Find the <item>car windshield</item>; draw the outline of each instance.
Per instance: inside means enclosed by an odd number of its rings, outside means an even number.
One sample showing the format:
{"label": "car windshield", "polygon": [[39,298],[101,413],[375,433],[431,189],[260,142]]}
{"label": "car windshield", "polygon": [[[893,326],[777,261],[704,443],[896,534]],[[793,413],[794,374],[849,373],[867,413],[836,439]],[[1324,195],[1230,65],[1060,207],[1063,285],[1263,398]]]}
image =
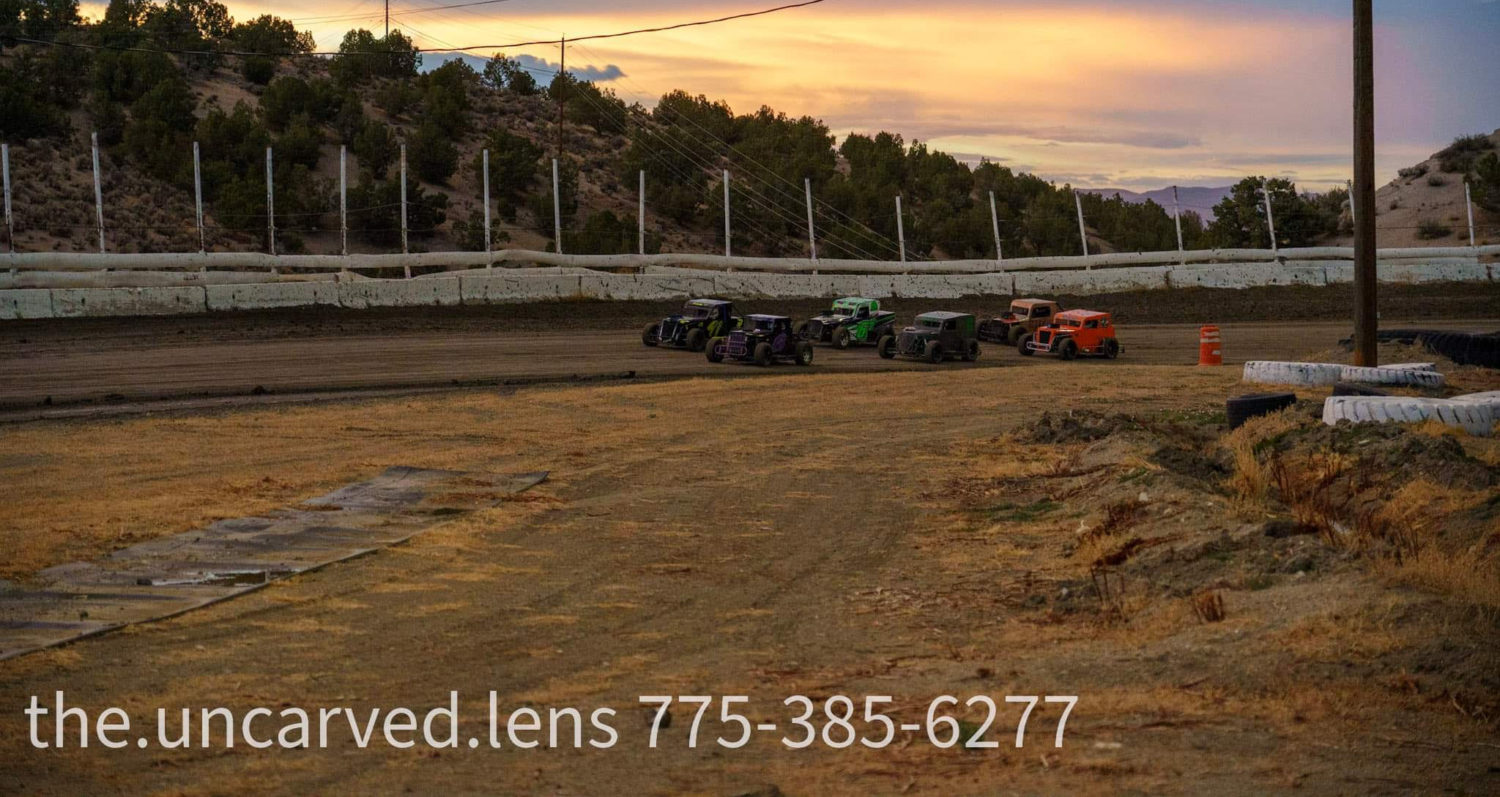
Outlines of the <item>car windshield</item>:
{"label": "car windshield", "polygon": [[937,329],[941,327],[942,322],[935,319],[918,319],[917,326],[930,329]]}
{"label": "car windshield", "polygon": [[685,308],[684,315],[693,318],[705,318],[711,315],[711,308],[700,306],[691,305]]}
{"label": "car windshield", "polygon": [[773,319],[755,319],[753,323],[753,328],[758,331],[770,331],[774,328],[775,320]]}
{"label": "car windshield", "polygon": [[836,305],[830,309],[830,315],[839,316],[847,316],[851,315],[855,312],[853,308],[840,306]]}

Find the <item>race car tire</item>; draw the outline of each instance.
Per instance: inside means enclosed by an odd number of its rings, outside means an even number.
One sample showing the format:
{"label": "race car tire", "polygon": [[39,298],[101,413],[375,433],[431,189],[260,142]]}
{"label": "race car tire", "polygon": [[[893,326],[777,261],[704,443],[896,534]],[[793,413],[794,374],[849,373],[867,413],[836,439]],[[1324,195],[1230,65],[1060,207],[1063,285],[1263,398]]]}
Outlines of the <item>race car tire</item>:
{"label": "race car tire", "polygon": [[696,328],[689,331],[686,340],[688,350],[694,352],[702,352],[708,339],[707,332],[701,328]]}
{"label": "race car tire", "polygon": [[877,346],[877,350],[880,357],[884,359],[893,359],[896,355],[896,340],[894,336],[887,335],[880,338]]}

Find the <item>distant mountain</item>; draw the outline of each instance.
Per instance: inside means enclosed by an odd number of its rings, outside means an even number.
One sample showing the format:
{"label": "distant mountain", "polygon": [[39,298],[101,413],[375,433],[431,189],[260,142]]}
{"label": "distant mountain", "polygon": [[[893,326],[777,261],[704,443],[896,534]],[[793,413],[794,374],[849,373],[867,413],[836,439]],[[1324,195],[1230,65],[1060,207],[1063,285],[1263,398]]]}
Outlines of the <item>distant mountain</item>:
{"label": "distant mountain", "polygon": [[[1232,185],[1221,187],[1178,187],[1178,195],[1182,211],[1195,211],[1206,221],[1214,219],[1213,207],[1232,193]],[[1172,187],[1139,193],[1123,189],[1106,188],[1100,189],[1080,189],[1085,191],[1109,198],[1117,194],[1128,203],[1141,204],[1150,199],[1170,212],[1173,206]]]}

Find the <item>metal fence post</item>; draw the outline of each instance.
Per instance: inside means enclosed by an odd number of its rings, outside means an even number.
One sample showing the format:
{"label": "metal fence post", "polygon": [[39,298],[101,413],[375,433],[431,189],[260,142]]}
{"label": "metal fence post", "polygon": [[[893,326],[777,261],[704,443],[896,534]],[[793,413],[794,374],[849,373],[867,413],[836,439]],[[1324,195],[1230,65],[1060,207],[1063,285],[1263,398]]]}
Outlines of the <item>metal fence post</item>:
{"label": "metal fence post", "polygon": [[558,162],[555,157],[552,161],[552,193],[554,216],[555,247],[558,254],[563,254],[562,229],[560,211]]}
{"label": "metal fence post", "polygon": [[[1180,254],[1184,252],[1184,246],[1181,223],[1180,212],[1180,202],[1178,192],[1178,187],[1174,185],[1172,188],[1174,207],[1174,221],[1176,230],[1177,248]],[[1185,258],[1179,261],[1179,265],[1185,265]]]}
{"label": "metal fence post", "polygon": [[[1083,212],[1081,205],[1081,197],[1076,188],[1073,191],[1075,199],[1083,253],[1086,258],[1089,254],[1085,222]],[[1085,266],[1086,270],[1091,270],[1091,267]]]}
{"label": "metal fence post", "polygon": [[[273,159],[272,148],[268,146],[266,150],[265,172],[266,176],[268,240],[268,252],[273,256],[277,255],[275,240],[274,207]],[[277,273],[274,265],[271,273]]]}
{"label": "metal fence post", "polygon": [[347,193],[347,147],[341,144],[340,153],[340,169],[339,173],[340,201],[341,251],[341,255],[348,256]]}
{"label": "metal fence post", "polygon": [[902,209],[902,203],[901,194],[895,196],[897,228],[898,230],[898,246],[900,251],[899,256],[901,262],[906,262],[906,257],[904,235],[904,223]]}
{"label": "metal fence post", "polygon": [[200,147],[198,141],[193,141],[193,158],[194,178],[196,221],[200,242],[200,253],[206,253],[206,241],[204,228],[200,160]]}
{"label": "metal fence post", "polygon": [[989,199],[992,221],[992,228],[994,240],[996,248],[996,262],[1003,262],[1003,257],[1000,230],[998,224],[998,217],[997,213],[996,202],[993,191],[989,191]]}
{"label": "metal fence post", "polygon": [[1273,253],[1278,252],[1279,248],[1276,236],[1269,184],[1269,180],[1265,180],[1262,185],[1265,204],[1265,208],[1267,216],[1268,228],[1271,240],[1271,249]]}
{"label": "metal fence post", "polygon": [[[402,251],[403,255],[409,254],[407,204],[407,172],[406,145],[403,141],[400,146],[400,212],[401,218],[400,227]],[[411,278],[411,269],[409,261],[404,261],[404,277]]]}
{"label": "metal fence post", "polygon": [[725,257],[730,258],[732,253],[731,244],[730,173],[726,168],[723,172],[724,216],[724,232],[725,238],[724,247]]}
{"label": "metal fence post", "polygon": [[[492,251],[491,232],[491,217],[489,171],[489,152],[486,147],[482,152],[483,180],[484,222],[484,247],[487,255]],[[492,263],[486,262],[486,269],[492,268]]]}
{"label": "metal fence post", "polygon": [[96,205],[96,216],[98,232],[99,250],[102,255],[106,250],[105,240],[104,217],[102,207],[102,192],[98,141],[97,132],[91,132],[91,139],[94,190]]}
{"label": "metal fence post", "polygon": [[3,202],[4,214],[7,231],[8,252],[15,253],[14,228],[12,210],[8,143],[0,143],[0,181],[3,181]]}
{"label": "metal fence post", "polygon": [[810,178],[804,178],[805,188],[807,219],[810,253],[811,260],[815,262],[818,261],[814,224],[812,197],[810,183]]}
{"label": "metal fence post", "polygon": [[639,180],[638,195],[638,254],[645,255],[645,174],[644,170],[640,170],[638,176]]}
{"label": "metal fence post", "polygon": [[1465,196],[1468,224],[1469,240],[1469,244],[1471,248],[1476,246],[1474,218],[1469,183],[1466,176],[1464,182]]}

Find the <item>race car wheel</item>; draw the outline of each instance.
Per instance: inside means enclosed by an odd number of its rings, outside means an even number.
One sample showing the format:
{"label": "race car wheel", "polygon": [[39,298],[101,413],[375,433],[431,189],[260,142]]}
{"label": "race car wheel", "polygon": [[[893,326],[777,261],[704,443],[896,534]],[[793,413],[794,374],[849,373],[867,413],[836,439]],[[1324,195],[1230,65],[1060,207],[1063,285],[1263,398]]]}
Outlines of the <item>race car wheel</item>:
{"label": "race car wheel", "polygon": [[657,346],[658,342],[657,334],[658,328],[658,324],[653,323],[648,325],[643,329],[642,336],[642,341],[645,346],[652,347]]}
{"label": "race car wheel", "polygon": [[893,359],[896,355],[896,340],[894,336],[886,335],[879,340],[877,348],[880,357],[886,359]]}
{"label": "race car wheel", "polygon": [[1019,353],[1024,356],[1033,356],[1034,352],[1028,346],[1031,340],[1031,335],[1027,334],[1022,334],[1018,340],[1016,345]]}
{"label": "race car wheel", "polygon": [[814,355],[814,351],[812,345],[806,341],[800,341],[795,345],[796,364],[803,366],[807,366],[812,364]]}
{"label": "race car wheel", "polygon": [[930,363],[938,363],[942,362],[944,355],[943,349],[941,343],[934,341],[930,341],[925,344],[924,354],[925,359]]}
{"label": "race car wheel", "polygon": [[1111,359],[1116,359],[1119,355],[1120,349],[1117,340],[1112,339],[1106,339],[1103,345],[1103,353],[1106,358]]}
{"label": "race car wheel", "polygon": [[978,340],[970,340],[967,345],[964,360],[972,362],[980,358],[980,348]]}
{"label": "race car wheel", "polygon": [[762,342],[755,345],[753,356],[755,364],[762,366],[768,366],[773,362],[772,351],[771,347],[769,343]]}
{"label": "race car wheel", "polygon": [[1016,326],[1012,326],[1007,332],[1007,342],[1013,345],[1017,344],[1025,334],[1025,329],[1018,325]]}
{"label": "race car wheel", "polygon": [[851,339],[850,331],[845,327],[837,327],[832,334],[832,344],[837,349],[843,350],[849,347]]}
{"label": "race car wheel", "polygon": [[696,328],[689,331],[686,340],[688,351],[699,352],[704,351],[708,338],[707,332],[701,328]]}
{"label": "race car wheel", "polygon": [[1078,347],[1077,342],[1071,339],[1067,339],[1062,342],[1059,347],[1059,355],[1062,360],[1072,360],[1076,358],[1078,354]]}
{"label": "race car wheel", "polygon": [[708,361],[714,363],[719,363],[723,361],[724,357],[725,338],[721,337],[717,337],[709,340],[706,345],[705,354]]}

